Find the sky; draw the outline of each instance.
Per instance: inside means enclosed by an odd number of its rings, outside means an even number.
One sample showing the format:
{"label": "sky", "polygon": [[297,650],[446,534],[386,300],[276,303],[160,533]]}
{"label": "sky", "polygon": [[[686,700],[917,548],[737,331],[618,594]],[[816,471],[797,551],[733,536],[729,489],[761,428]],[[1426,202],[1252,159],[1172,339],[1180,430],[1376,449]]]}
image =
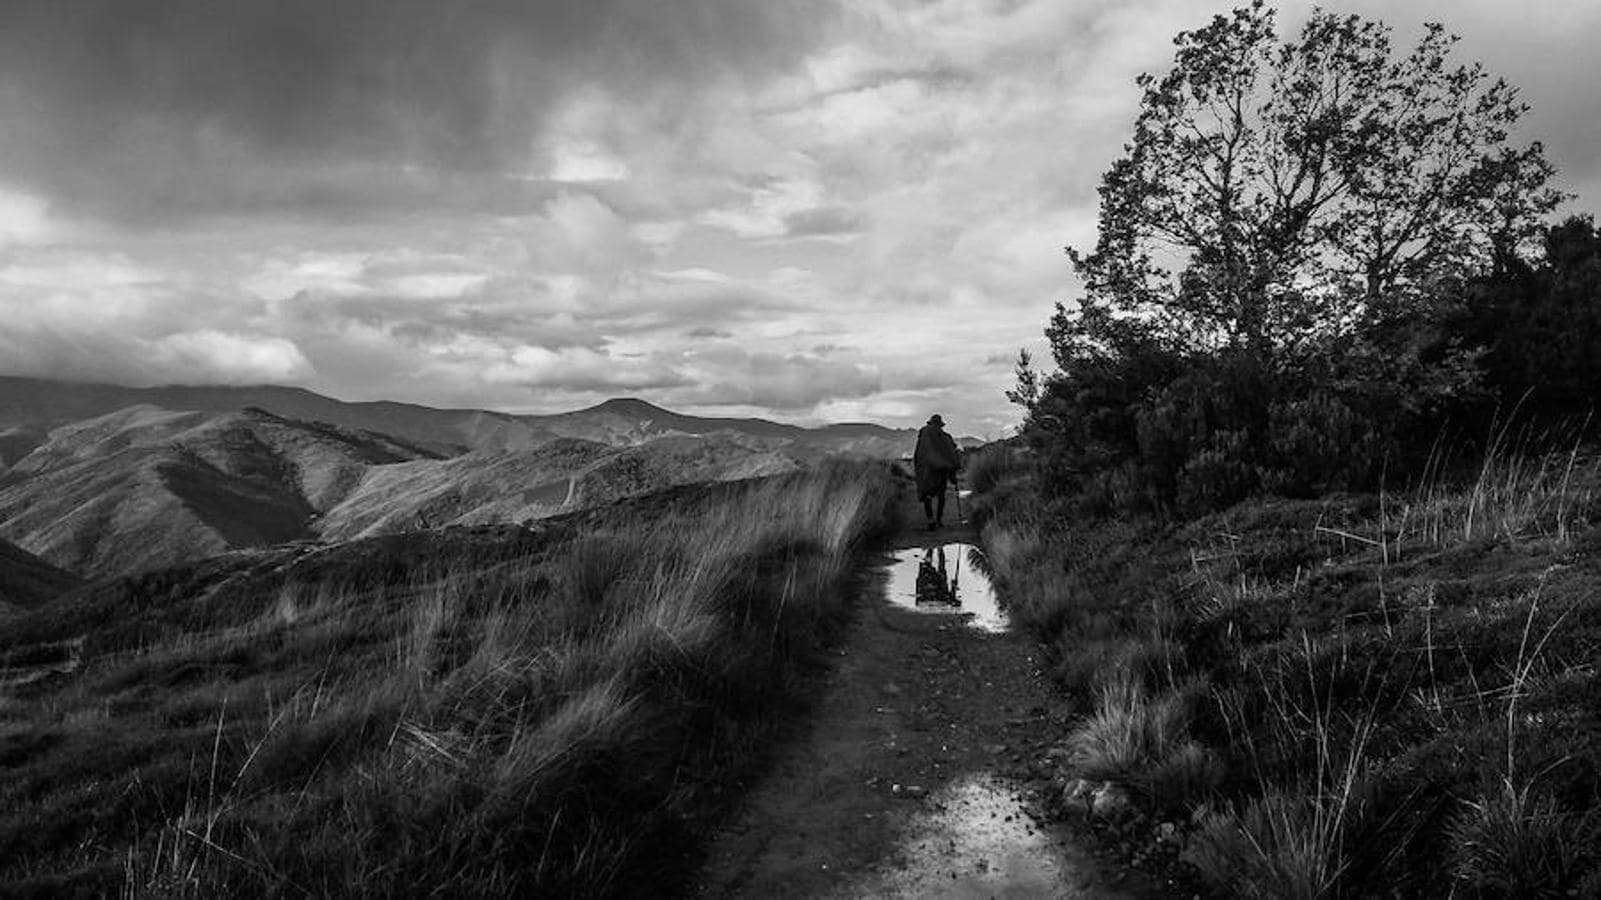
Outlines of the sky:
{"label": "sky", "polygon": [[[1003,398],[1020,347],[1048,360],[1042,332],[1056,301],[1071,302],[1079,289],[1062,248],[1094,244],[1097,181],[1128,139],[1139,100],[1134,78],[1170,65],[1173,36],[1233,4],[1170,0],[296,0],[0,0],[0,373],[136,384],[293,384],[341,398],[545,413],[633,395],[685,413],[764,417],[807,425],[840,420],[914,426],[937,410],[958,434],[1002,436],[1019,417]],[[1403,47],[1433,18],[1461,36],[1457,54],[1509,79],[1533,108],[1519,137],[1543,141],[1577,212],[1595,211],[1601,192],[1601,91],[1593,90],[1593,35],[1601,33],[1601,5],[1589,0],[1423,0],[1403,5],[1355,0],[1324,6],[1390,21]],[[1311,4],[1281,3],[1281,29],[1303,20]]]}

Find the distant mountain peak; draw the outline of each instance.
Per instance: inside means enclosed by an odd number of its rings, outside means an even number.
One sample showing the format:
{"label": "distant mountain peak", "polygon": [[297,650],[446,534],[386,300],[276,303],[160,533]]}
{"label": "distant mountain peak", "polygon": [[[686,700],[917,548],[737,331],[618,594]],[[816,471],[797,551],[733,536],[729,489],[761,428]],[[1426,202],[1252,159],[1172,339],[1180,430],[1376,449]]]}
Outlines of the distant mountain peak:
{"label": "distant mountain peak", "polygon": [[640,398],[630,397],[609,399],[592,408],[593,411],[625,415],[666,415],[668,411]]}

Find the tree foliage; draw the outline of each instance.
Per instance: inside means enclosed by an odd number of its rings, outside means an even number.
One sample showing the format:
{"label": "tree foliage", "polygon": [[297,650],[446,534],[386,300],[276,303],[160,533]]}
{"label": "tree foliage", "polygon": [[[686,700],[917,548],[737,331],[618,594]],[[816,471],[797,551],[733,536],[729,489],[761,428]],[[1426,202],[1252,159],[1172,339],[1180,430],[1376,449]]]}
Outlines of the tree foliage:
{"label": "tree foliage", "polygon": [[1069,251],[1086,292],[1077,312],[1058,311],[1050,332],[1064,370],[1086,350],[1105,352],[1158,337],[1186,348],[1241,347],[1264,359],[1296,349],[1314,338],[1344,333],[1380,309],[1424,303],[1441,280],[1464,277],[1487,259],[1523,248],[1560,197],[1546,185],[1552,173],[1539,145],[1513,146],[1508,133],[1525,111],[1514,89],[1476,64],[1454,65],[1449,56],[1456,39],[1432,23],[1412,50],[1398,54],[1387,25],[1317,10],[1294,39],[1278,41],[1274,12],[1260,1],[1177,36],[1174,67],[1164,76],[1140,76],[1143,95],[1131,142],[1102,180],[1099,241],[1091,252]]}
{"label": "tree foliage", "polygon": [[[1026,425],[1054,488],[1106,508],[1200,511],[1264,490],[1300,494],[1367,485],[1383,471],[1399,474],[1428,457],[1442,432],[1487,410],[1515,383],[1529,384],[1534,339],[1562,349],[1567,399],[1601,382],[1583,362],[1589,345],[1555,336],[1563,316],[1577,322],[1596,315],[1590,226],[1546,234],[1544,220],[1562,199],[1539,143],[1517,144],[1510,135],[1527,108],[1512,87],[1475,64],[1453,61],[1454,36],[1432,23],[1410,49],[1398,48],[1384,23],[1316,10],[1295,36],[1279,38],[1274,12],[1259,0],[1176,37],[1173,68],[1137,79],[1143,93],[1130,141],[1101,179],[1098,241],[1090,251],[1068,250],[1085,289],[1073,310],[1059,304],[1046,331],[1059,370],[1038,385]],[[1554,268],[1525,262],[1543,253],[1566,260]]]}

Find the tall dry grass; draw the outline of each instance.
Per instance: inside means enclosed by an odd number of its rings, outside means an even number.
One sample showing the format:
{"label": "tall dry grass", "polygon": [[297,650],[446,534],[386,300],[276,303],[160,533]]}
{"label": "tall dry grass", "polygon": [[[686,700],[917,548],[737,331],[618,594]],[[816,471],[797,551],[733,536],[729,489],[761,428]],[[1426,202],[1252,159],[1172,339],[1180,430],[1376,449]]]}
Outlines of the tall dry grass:
{"label": "tall dry grass", "polygon": [[1051,648],[1051,670],[1063,689],[1085,702],[1085,715],[1062,734],[1064,777],[1118,782],[1152,815],[1178,823],[1184,859],[1216,890],[1234,897],[1328,897],[1373,895],[1574,896],[1601,889],[1601,801],[1592,790],[1601,761],[1590,724],[1601,687],[1594,661],[1601,646],[1601,578],[1595,569],[1597,458],[1581,444],[1510,438],[1503,431],[1465,479],[1434,467],[1413,491],[1327,497],[1317,501],[1260,500],[1188,523],[1101,521],[1089,527],[1056,513],[1021,472],[999,481],[982,538],[1015,617]]}
{"label": "tall dry grass", "polygon": [[[68,758],[22,753],[21,805],[0,822],[0,836],[20,835],[31,821],[72,822],[70,773],[97,770],[104,784],[131,783],[125,808],[98,812],[54,839],[27,840],[0,867],[0,876],[17,884],[138,895],[612,895],[674,884],[696,839],[729,798],[724,786],[754,760],[778,720],[801,701],[796,688],[848,611],[857,552],[891,522],[894,486],[885,469],[864,465],[827,465],[809,472],[678,495],[680,502],[640,501],[529,537],[433,555],[426,539],[408,539],[404,554],[361,559],[362,544],[329,563],[227,582],[203,598],[174,587],[172,602],[205,604],[196,626],[139,640],[125,633],[90,637],[102,649],[79,681],[37,701],[0,727],[47,737]],[[144,767],[88,758],[69,717],[89,707],[112,710],[96,727],[117,730]],[[68,835],[92,835],[87,853],[70,850]]]}

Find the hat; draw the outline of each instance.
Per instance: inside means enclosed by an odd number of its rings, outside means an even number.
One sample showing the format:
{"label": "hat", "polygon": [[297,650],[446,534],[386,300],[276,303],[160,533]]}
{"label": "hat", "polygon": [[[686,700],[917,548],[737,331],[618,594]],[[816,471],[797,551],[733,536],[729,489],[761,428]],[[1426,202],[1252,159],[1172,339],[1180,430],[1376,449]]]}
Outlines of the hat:
{"label": "hat", "polygon": [[940,414],[933,414],[928,421],[928,424],[933,425],[943,426],[944,422]]}

